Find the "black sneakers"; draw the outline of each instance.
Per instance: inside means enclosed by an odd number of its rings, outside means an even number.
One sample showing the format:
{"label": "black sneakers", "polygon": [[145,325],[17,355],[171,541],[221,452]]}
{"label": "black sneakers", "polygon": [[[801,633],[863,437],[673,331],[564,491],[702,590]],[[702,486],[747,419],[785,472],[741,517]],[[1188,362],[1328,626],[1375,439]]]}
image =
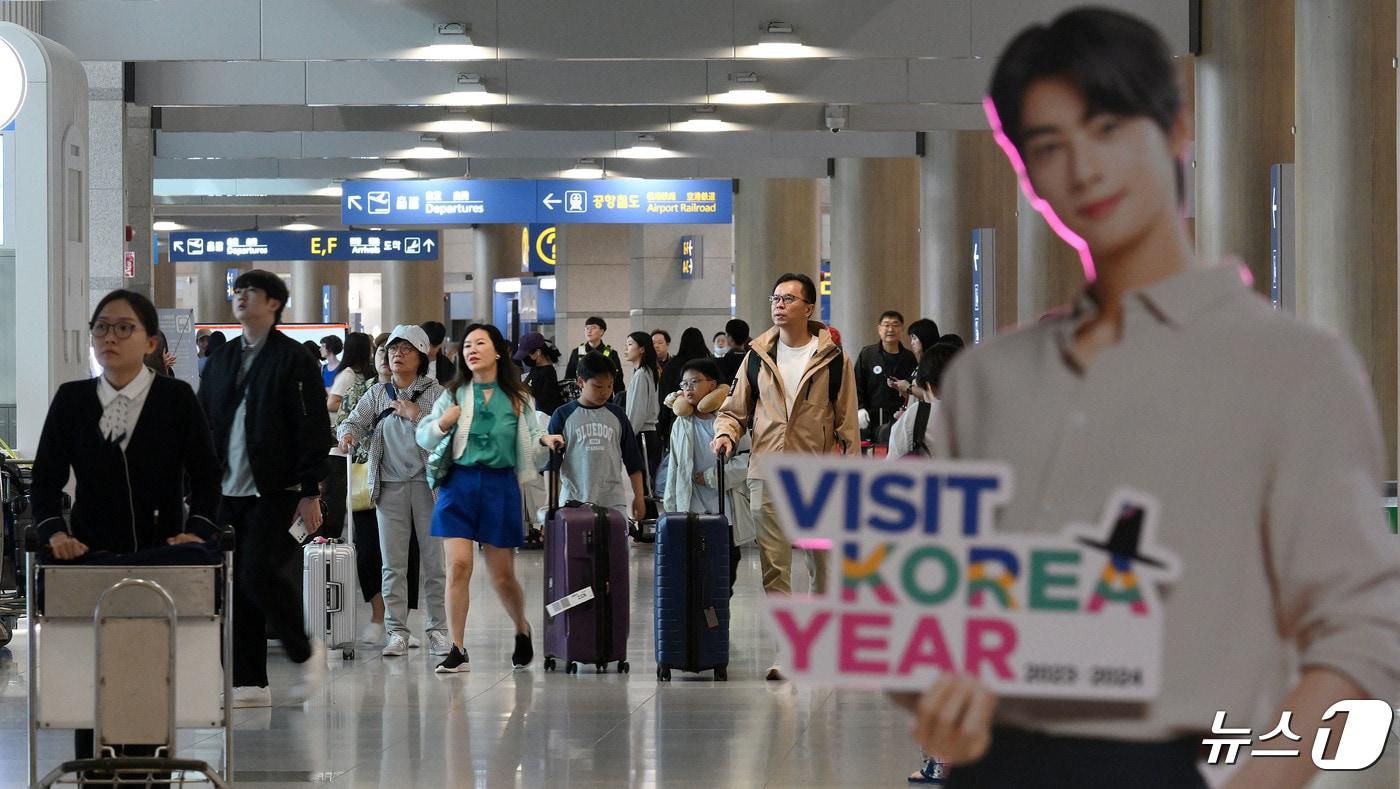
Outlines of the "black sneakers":
{"label": "black sneakers", "polygon": [[512,663],[517,668],[521,668],[527,666],[532,660],[534,656],[531,633],[515,634],[515,645],[512,657]]}
{"label": "black sneakers", "polygon": [[447,656],[435,669],[437,673],[458,673],[470,671],[469,657],[465,651],[454,645]]}

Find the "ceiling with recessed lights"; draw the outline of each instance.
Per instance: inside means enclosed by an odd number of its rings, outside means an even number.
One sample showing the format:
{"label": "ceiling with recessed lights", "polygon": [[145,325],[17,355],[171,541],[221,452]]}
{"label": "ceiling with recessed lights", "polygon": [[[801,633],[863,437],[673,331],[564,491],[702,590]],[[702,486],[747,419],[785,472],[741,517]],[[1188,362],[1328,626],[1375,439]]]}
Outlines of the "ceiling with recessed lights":
{"label": "ceiling with recessed lights", "polygon": [[[43,4],[43,32],[88,61],[131,61],[135,102],[155,108],[155,190],[161,216],[212,214],[245,203],[299,216],[334,214],[339,180],[362,177],[596,177],[821,177],[830,158],[914,156],[920,130],[983,128],[980,104],[994,57],[1018,29],[1080,3],[1067,0],[309,0],[56,0]],[[1160,27],[1178,54],[1187,51],[1190,0],[1115,0],[1106,4],[1136,12]]]}

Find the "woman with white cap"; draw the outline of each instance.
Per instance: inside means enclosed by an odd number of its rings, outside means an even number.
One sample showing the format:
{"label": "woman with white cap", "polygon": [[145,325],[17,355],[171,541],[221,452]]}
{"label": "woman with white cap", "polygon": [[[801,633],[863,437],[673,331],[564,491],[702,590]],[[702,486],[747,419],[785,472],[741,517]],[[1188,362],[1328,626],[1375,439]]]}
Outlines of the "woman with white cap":
{"label": "woman with white cap", "polygon": [[376,505],[383,562],[382,591],[384,600],[386,640],[382,655],[403,656],[410,646],[407,622],[407,588],[410,536],[415,531],[422,561],[422,578],[427,610],[425,628],[433,655],[448,655],[453,647],[445,631],[445,573],[441,538],[428,536],[435,499],[427,480],[427,453],[415,443],[416,427],[444,389],[427,375],[430,347],[426,333],[419,326],[401,325],[395,327],[386,345],[392,380],[372,386],[337,430],[342,449],[347,450],[369,437],[369,482],[371,499]]}

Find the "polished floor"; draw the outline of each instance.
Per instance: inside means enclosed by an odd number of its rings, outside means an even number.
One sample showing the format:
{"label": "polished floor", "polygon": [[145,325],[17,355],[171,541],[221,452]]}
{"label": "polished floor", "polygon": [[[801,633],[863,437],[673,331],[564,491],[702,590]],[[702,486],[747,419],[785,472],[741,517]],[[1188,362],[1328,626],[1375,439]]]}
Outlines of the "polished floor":
{"label": "polished floor", "polygon": [[[775,646],[761,627],[756,603],[759,596],[757,554],[746,553],[736,592],[729,682],[715,683],[706,675],[677,674],[669,685],[656,682],[652,633],[652,548],[633,546],[633,610],[629,646],[630,674],[545,672],[538,658],[529,670],[514,672],[509,665],[511,628],[480,564],[473,580],[467,644],[473,666],[469,674],[439,675],[431,671],[437,660],[418,649],[401,658],[380,658],[378,650],[362,649],[354,662],[332,658],[330,680],[314,701],[303,705],[282,704],[281,694],[293,681],[297,670],[274,651],[272,666],[274,709],[235,711],[234,778],[240,787],[322,784],[330,787],[563,786],[901,786],[917,755],[907,736],[905,716],[874,694],[829,692],[762,680]],[[25,785],[26,638],[22,631],[0,655],[0,788]],[[518,569],[537,631],[542,629],[542,554],[520,553]],[[180,754],[216,762],[222,749],[217,731],[182,732]],[[40,733],[40,774],[71,754],[72,735],[67,731]]]}

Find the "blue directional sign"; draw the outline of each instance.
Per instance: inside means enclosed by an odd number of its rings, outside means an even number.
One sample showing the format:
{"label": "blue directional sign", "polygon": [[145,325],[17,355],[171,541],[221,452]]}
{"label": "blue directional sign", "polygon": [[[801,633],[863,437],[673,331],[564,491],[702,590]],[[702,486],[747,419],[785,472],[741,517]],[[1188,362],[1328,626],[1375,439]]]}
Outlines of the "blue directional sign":
{"label": "blue directional sign", "polygon": [[437,231],[421,230],[417,231],[208,231],[171,233],[169,261],[174,262],[221,262],[310,260],[371,261],[394,260],[434,260],[438,258],[440,242]]}
{"label": "blue directional sign", "polygon": [[343,185],[342,222],[346,224],[389,224],[394,225],[630,223],[726,224],[732,221],[732,182],[724,179],[690,180],[529,180],[439,179],[435,180],[374,180],[348,181]]}

